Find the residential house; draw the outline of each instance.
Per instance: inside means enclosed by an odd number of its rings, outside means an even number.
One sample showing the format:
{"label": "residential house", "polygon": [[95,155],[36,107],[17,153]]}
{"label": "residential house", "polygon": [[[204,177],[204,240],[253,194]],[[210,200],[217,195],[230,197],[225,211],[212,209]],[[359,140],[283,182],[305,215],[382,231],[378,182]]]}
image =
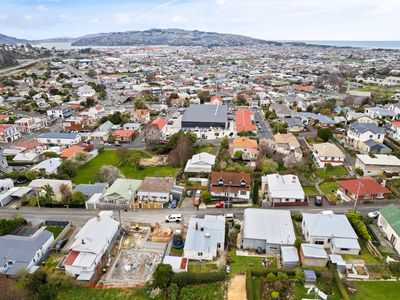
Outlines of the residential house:
{"label": "residential house", "polygon": [[332,213],[327,214],[319,213],[315,214],[303,213],[302,226],[302,233],[307,243],[312,244],[321,245],[325,248],[330,250],[332,254],[349,254],[358,255],[361,249],[359,244],[357,235],[350,223],[345,215],[339,215]]}
{"label": "residential house", "polygon": [[171,177],[146,177],[142,182],[139,187],[137,192],[137,196],[138,200],[142,205],[147,204],[151,205],[151,207],[157,208],[161,208],[166,205],[170,201],[171,195],[172,190],[175,184],[175,178]]}
{"label": "residential house", "polygon": [[327,264],[329,259],[326,251],[324,247],[324,245],[314,244],[307,244],[303,243],[300,247],[300,256],[303,267],[326,267]]}
{"label": "residential house", "polygon": [[134,201],[136,197],[137,192],[141,184],[142,184],[142,180],[128,179],[117,178],[114,182],[107,190],[104,194],[102,200],[103,204],[121,205],[129,208]]}
{"label": "residential house", "polygon": [[248,208],[244,210],[243,223],[241,237],[242,238],[241,247],[246,250],[257,250],[257,249],[271,253],[279,254],[282,246],[293,246],[296,239],[293,224],[289,210],[277,210],[254,208]]}
{"label": "residential house", "polygon": [[334,144],[330,143],[318,143],[320,144],[315,144],[311,145],[311,148],[313,152],[313,157],[315,161],[319,168],[324,168],[329,164],[333,166],[339,166],[344,164],[345,160],[345,154],[341,151],[339,147]]}
{"label": "residential house", "polygon": [[286,203],[305,202],[305,194],[298,177],[295,175],[285,175],[273,174],[269,174],[262,177],[262,189],[263,195],[265,192],[265,199],[273,205],[277,203]]}
{"label": "residential house", "polygon": [[220,252],[224,251],[225,239],[225,216],[217,216],[205,215],[204,218],[190,218],[188,226],[184,249],[183,250],[183,256],[188,259],[197,260],[212,260],[216,258]]}
{"label": "residential house", "polygon": [[61,118],[65,119],[71,116],[73,112],[73,110],[70,106],[66,105],[61,105],[47,110],[47,115],[52,119],[56,119]]}
{"label": "residential house", "polygon": [[6,205],[11,201],[12,201],[12,197],[11,195],[14,190],[14,184],[12,179],[8,178],[4,179],[0,179],[0,207],[2,207]]}
{"label": "residential house", "polygon": [[305,125],[304,124],[300,118],[283,118],[282,121],[286,123],[289,132],[300,132],[304,130],[305,129]]}
{"label": "residential house", "polygon": [[379,107],[368,107],[370,108],[366,108],[365,113],[374,119],[386,119],[391,120],[395,119],[397,115],[395,111],[394,110],[386,109]]}
{"label": "residential house", "polygon": [[45,171],[46,175],[57,174],[58,168],[61,164],[62,162],[60,158],[49,158],[39,163],[31,168],[31,170],[36,171],[34,170],[39,170],[43,169]]}
{"label": "residential house", "polygon": [[78,88],[78,92],[77,93],[80,98],[90,98],[95,96],[96,94],[96,92],[91,86],[87,85],[83,85]]}
{"label": "residential house", "polygon": [[39,154],[38,154],[34,152],[18,152],[20,153],[16,154],[12,160],[17,163],[24,163],[28,164],[37,163],[40,159]]}
{"label": "residential house", "polygon": [[346,141],[352,144],[355,148],[363,149],[365,142],[372,140],[382,145],[385,135],[385,129],[374,124],[366,123],[352,123],[349,128],[347,132]]}
{"label": "residential house", "polygon": [[222,105],[223,103],[224,102],[222,97],[217,95],[216,96],[212,96],[210,99],[209,104],[218,105]]}
{"label": "residential house", "polygon": [[291,117],[293,113],[293,112],[290,108],[283,104],[274,103],[270,105],[269,110],[275,112],[276,116],[279,118]]}
{"label": "residential house", "polygon": [[189,159],[185,167],[185,172],[188,173],[211,173],[212,169],[213,165],[214,167],[216,157],[213,155],[206,152],[204,152],[197,154],[193,155],[191,159]]}
{"label": "residential house", "polygon": [[74,187],[73,193],[74,192],[80,192],[84,194],[88,197],[90,197],[94,194],[98,193],[102,194],[106,192],[106,191],[109,187],[107,183],[96,183],[92,184],[80,184]]}
{"label": "residential house", "polygon": [[78,145],[74,145],[67,148],[64,148],[61,152],[60,157],[64,159],[70,158],[74,158],[78,153],[83,153],[85,149],[85,148]]}
{"label": "residential house", "polygon": [[392,204],[390,204],[380,209],[379,213],[380,212],[377,223],[378,226],[385,236],[390,242],[398,253],[400,254],[400,208]]}
{"label": "residential house", "polygon": [[65,185],[68,186],[69,190],[72,191],[72,182],[69,180],[47,179],[35,179],[30,182],[28,186],[32,188],[32,189],[38,196],[42,196],[46,195],[46,193],[44,187],[48,185],[49,186],[51,187],[54,193],[55,194],[51,197],[57,202],[61,201],[63,197],[61,186]]}
{"label": "residential house", "polygon": [[250,190],[251,178],[249,173],[241,172],[237,173],[229,172],[212,172],[211,175],[210,191],[213,199],[216,200],[223,199],[231,201],[236,203],[241,202],[250,203]]}
{"label": "residential house", "polygon": [[48,126],[48,122],[47,117],[40,118],[32,117],[28,118],[24,117],[17,120],[15,122],[16,125],[19,126],[20,131],[26,133],[30,133],[35,132],[39,130]]}
{"label": "residential house", "polygon": [[300,160],[302,157],[302,152],[300,144],[296,137],[291,133],[283,134],[279,133],[274,135],[271,145],[272,149],[276,151],[278,153],[285,155],[293,155],[296,160]]}
{"label": "residential house", "polygon": [[211,128],[209,127],[226,129],[228,124],[227,109],[227,105],[190,105],[183,114],[181,122],[181,127],[184,128]]}
{"label": "residential house", "polygon": [[253,123],[254,121],[254,112],[248,110],[240,109],[236,111],[236,131],[237,133],[244,132],[256,132],[257,128],[255,124]]}
{"label": "residential house", "polygon": [[340,188],[337,193],[345,200],[350,201],[363,201],[380,200],[384,199],[392,192],[378,182],[370,177],[360,177],[362,178],[357,178],[338,181]]}
{"label": "residential house", "polygon": [[105,142],[108,140],[111,130],[114,125],[112,122],[108,121],[106,121],[97,128],[96,130],[91,133],[91,139],[100,141]]}
{"label": "residential house", "polygon": [[21,134],[17,125],[13,124],[0,124],[0,143],[11,143],[15,141],[21,137]]}
{"label": "residential house", "polygon": [[165,135],[167,131],[167,120],[166,120],[162,118],[159,118],[155,120],[146,128],[145,138],[147,143],[151,143],[153,141],[157,142],[162,139]]}
{"label": "residential house", "polygon": [[392,152],[392,149],[382,143],[379,143],[371,139],[363,143],[361,149],[359,149],[366,153],[379,154],[388,154]]}
{"label": "residential house", "polygon": [[150,113],[148,109],[137,109],[131,114],[131,118],[133,122],[139,122],[137,123],[147,124],[150,120]]}
{"label": "residential house", "polygon": [[258,156],[259,151],[258,150],[258,144],[257,140],[248,138],[246,137],[239,137],[234,139],[229,150],[230,152],[232,157],[235,157],[236,153],[238,152],[242,153],[241,158],[244,160],[255,160]]}
{"label": "residential house", "polygon": [[69,253],[63,261],[66,273],[73,276],[77,276],[78,281],[93,283],[102,275],[102,269],[106,264],[112,249],[118,236],[120,226],[119,222],[114,219],[112,211],[101,211],[98,215],[87,222],[75,236],[72,244],[69,249]]}
{"label": "residential house", "polygon": [[10,276],[18,276],[22,271],[26,271],[29,273],[33,273],[39,267],[41,262],[46,256],[54,239],[54,234],[46,230],[38,232],[31,236],[9,235],[0,236],[0,273]]}
{"label": "residential house", "polygon": [[62,121],[62,127],[63,131],[67,132],[78,131],[78,132],[83,131],[85,126],[88,123],[83,119],[85,118],[81,117],[73,116],[75,117],[71,117]]}
{"label": "residential house", "polygon": [[133,139],[134,136],[136,132],[133,130],[127,130],[121,129],[123,130],[118,130],[114,131],[115,140],[119,142],[128,143],[130,143]]}
{"label": "residential house", "polygon": [[396,121],[392,122],[390,127],[391,131],[391,135],[393,139],[397,140],[395,141],[400,141],[400,121]]}
{"label": "residential house", "polygon": [[62,146],[66,146],[78,144],[81,140],[81,136],[79,134],[75,133],[45,133],[38,136],[37,141],[43,144],[50,144]]}
{"label": "residential house", "polygon": [[370,155],[357,154],[357,159],[354,167],[361,169],[364,175],[369,176],[378,176],[384,174],[389,177],[399,176],[400,172],[400,159],[393,155],[376,154],[372,156]]}

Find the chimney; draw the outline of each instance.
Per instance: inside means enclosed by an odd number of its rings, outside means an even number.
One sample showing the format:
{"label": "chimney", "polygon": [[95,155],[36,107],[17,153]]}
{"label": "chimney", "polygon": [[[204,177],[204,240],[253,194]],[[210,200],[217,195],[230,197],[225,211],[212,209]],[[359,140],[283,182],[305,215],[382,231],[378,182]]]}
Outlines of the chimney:
{"label": "chimney", "polygon": [[210,233],[206,232],[208,233],[205,233],[205,237],[208,238],[210,237]]}
{"label": "chimney", "polygon": [[195,226],[195,230],[198,230],[198,223],[196,222]]}
{"label": "chimney", "polygon": [[381,184],[384,188],[386,185],[386,179],[383,179]]}
{"label": "chimney", "polygon": [[101,220],[101,218],[99,214],[97,215],[96,216],[96,220],[99,221]]}
{"label": "chimney", "polygon": [[83,240],[82,238],[81,242],[84,246],[85,243],[84,238]]}

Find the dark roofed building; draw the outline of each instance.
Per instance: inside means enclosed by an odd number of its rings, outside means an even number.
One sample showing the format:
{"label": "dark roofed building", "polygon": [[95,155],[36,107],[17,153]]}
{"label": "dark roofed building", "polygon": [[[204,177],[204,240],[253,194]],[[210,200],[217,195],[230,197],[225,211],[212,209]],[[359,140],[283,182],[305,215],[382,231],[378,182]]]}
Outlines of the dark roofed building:
{"label": "dark roofed building", "polygon": [[207,128],[211,127],[226,128],[227,126],[227,107],[224,105],[190,105],[183,115],[182,120],[182,128]]}
{"label": "dark roofed building", "polygon": [[246,202],[250,201],[250,190],[251,178],[249,173],[242,172],[238,173],[230,172],[213,172],[211,175],[211,184],[210,191],[213,199],[227,199],[236,202]]}

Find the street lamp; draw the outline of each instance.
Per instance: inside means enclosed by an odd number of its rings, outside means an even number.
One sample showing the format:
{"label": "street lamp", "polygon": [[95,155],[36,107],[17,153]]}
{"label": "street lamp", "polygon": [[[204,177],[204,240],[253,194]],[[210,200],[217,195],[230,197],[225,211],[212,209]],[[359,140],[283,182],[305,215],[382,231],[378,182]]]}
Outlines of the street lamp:
{"label": "street lamp", "polygon": [[64,205],[64,207],[66,207],[68,212],[69,218],[70,226],[72,226],[72,219],[70,211],[70,209],[69,205]]}
{"label": "street lamp", "polygon": [[361,185],[364,185],[360,182],[358,182],[358,188],[356,198],[355,197],[354,212],[358,211],[357,210],[357,205],[360,192]]}

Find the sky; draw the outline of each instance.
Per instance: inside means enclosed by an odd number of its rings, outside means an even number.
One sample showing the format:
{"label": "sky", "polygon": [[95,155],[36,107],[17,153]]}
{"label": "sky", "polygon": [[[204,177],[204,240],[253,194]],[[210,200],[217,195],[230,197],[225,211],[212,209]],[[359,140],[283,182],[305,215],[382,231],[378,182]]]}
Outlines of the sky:
{"label": "sky", "polygon": [[400,0],[144,0],[140,1],[136,0],[0,0],[0,33],[19,38],[36,39],[59,37],[76,37],[92,33],[137,30],[144,30],[152,28],[177,28],[239,34],[269,40],[353,40],[380,41],[385,40],[396,41],[400,40],[400,18],[397,14],[400,10]]}

